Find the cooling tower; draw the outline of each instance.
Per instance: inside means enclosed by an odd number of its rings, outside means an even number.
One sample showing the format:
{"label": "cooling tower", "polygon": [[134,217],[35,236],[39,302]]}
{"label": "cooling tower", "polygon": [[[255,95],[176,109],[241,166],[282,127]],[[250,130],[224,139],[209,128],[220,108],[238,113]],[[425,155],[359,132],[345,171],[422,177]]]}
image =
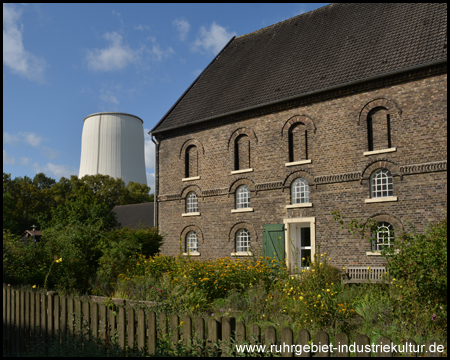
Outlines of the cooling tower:
{"label": "cooling tower", "polygon": [[103,112],[90,115],[84,119],[79,177],[98,174],[109,175],[115,178],[121,178],[127,184],[131,181],[143,184],[147,184],[145,166],[143,121],[138,117],[133,115],[122,113]]}

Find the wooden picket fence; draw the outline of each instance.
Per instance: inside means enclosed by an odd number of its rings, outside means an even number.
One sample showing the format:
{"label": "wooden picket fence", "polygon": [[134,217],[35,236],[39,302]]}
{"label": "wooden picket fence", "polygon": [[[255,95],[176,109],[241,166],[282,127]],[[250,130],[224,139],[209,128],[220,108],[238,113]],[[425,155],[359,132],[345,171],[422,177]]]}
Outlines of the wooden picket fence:
{"label": "wooden picket fence", "polygon": [[[277,345],[277,352],[283,356],[295,356],[295,345],[309,345],[312,336],[307,329],[300,330],[294,340],[294,332],[289,328],[284,328],[279,335],[273,326],[268,326],[264,331],[257,325],[247,326],[231,317],[211,317],[207,322],[202,318],[191,319],[188,315],[180,319],[178,315],[167,317],[162,313],[157,316],[155,312],[117,306],[110,310],[105,303],[96,302],[94,297],[84,301],[70,297],[26,291],[14,290],[9,287],[3,287],[3,339],[4,353],[11,354],[15,352],[20,354],[25,348],[27,344],[39,338],[43,342],[59,341],[58,336],[78,334],[86,339],[95,337],[107,345],[115,336],[121,349],[137,349],[150,355],[157,352],[157,339],[166,338],[174,346],[180,342],[185,345],[199,347],[200,353],[204,348],[217,349],[216,344],[220,344],[218,350],[225,354],[232,354],[230,347],[239,344],[265,344],[269,351],[271,345]],[[332,356],[349,356],[349,350],[353,351],[347,334],[341,333],[336,336],[334,346],[338,351],[334,350]],[[389,351],[384,351],[386,345],[391,345],[391,340],[386,337],[379,337],[375,355],[383,357],[396,355]],[[366,349],[372,344],[366,335],[359,335],[352,344],[356,350]],[[315,334],[314,345],[330,344],[329,335],[322,330]],[[441,357],[442,353],[429,351],[429,346],[435,341],[429,341],[423,348],[425,356]],[[402,356],[418,356],[414,350],[418,348],[413,340],[406,341],[416,347]],[[330,357],[329,351],[316,351],[315,357]],[[370,357],[372,352],[357,351],[357,356]],[[301,356],[311,357],[312,353],[303,351]],[[125,304],[124,299],[117,302]]]}

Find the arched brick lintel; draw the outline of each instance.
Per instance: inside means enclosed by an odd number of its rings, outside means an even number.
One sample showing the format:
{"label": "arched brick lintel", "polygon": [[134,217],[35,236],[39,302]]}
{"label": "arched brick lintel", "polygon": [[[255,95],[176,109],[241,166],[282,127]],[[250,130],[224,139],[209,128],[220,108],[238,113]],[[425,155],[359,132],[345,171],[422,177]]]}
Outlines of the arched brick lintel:
{"label": "arched brick lintel", "polygon": [[197,225],[191,224],[187,226],[181,231],[180,238],[181,240],[182,238],[182,246],[183,252],[185,249],[185,242],[187,234],[191,231],[195,231],[197,235],[198,239],[198,243],[204,243],[204,239],[203,234],[201,230]]}
{"label": "arched brick lintel", "polygon": [[180,195],[180,200],[183,199],[185,199],[188,193],[192,191],[193,191],[198,195],[196,196],[201,197],[202,195],[202,191],[200,187],[198,185],[194,184],[193,185],[189,185],[185,187],[182,191]]}
{"label": "arched brick lintel", "polygon": [[256,191],[256,186],[253,180],[250,179],[245,177],[243,177],[238,179],[232,183],[229,189],[229,194],[233,194],[235,193],[237,188],[242,185],[247,185],[252,193]]}
{"label": "arched brick lintel", "polygon": [[237,137],[243,134],[248,136],[249,138],[257,143],[259,141],[258,140],[255,133],[253,129],[249,127],[244,127],[236,129],[229,138],[227,146],[228,151],[230,148],[230,144],[234,144]]}
{"label": "arched brick lintel", "polygon": [[304,123],[308,130],[312,130],[315,134],[317,129],[317,128],[312,118],[306,115],[294,115],[286,121],[282,128],[281,135],[282,137],[286,136],[287,138],[289,130],[294,124],[299,123]]}
{"label": "arched brick lintel", "polygon": [[230,231],[229,236],[229,242],[234,242],[237,230],[244,228],[247,229],[250,233],[251,243],[254,238],[254,241],[258,241],[258,237],[256,232],[253,226],[250,222],[242,221],[235,224],[234,224]]}
{"label": "arched brick lintel", "polygon": [[390,223],[393,227],[395,232],[397,232],[397,236],[399,233],[404,231],[404,226],[401,220],[393,215],[388,213],[377,213],[369,217],[364,225],[364,227],[366,226],[369,219],[371,219],[377,222],[386,222]]}
{"label": "arched brick lintel", "polygon": [[294,180],[298,178],[304,178],[308,181],[308,185],[311,186],[315,185],[314,180],[314,176],[305,170],[303,169],[304,170],[299,170],[294,172],[287,176],[283,184],[283,191],[284,193],[284,189],[289,188]]}
{"label": "arched brick lintel", "polygon": [[361,109],[358,120],[358,126],[363,122],[367,121],[367,117],[371,110],[380,107],[385,109],[389,111],[390,115],[394,117],[397,115],[401,118],[402,111],[398,104],[392,100],[384,98],[380,98],[372,100],[368,103]]}
{"label": "arched brick lintel", "polygon": [[361,181],[370,179],[370,176],[375,170],[383,168],[387,169],[391,172],[392,176],[399,176],[401,181],[402,179],[402,175],[400,171],[400,168],[397,164],[390,160],[384,159],[375,159],[365,166],[364,170],[362,171],[361,180]]}
{"label": "arched brick lintel", "polygon": [[204,155],[204,147],[202,143],[197,139],[191,139],[193,138],[186,140],[181,147],[179,157],[180,159],[184,159],[186,153],[186,149],[190,146],[193,145],[197,148],[200,153],[201,150],[201,154]]}

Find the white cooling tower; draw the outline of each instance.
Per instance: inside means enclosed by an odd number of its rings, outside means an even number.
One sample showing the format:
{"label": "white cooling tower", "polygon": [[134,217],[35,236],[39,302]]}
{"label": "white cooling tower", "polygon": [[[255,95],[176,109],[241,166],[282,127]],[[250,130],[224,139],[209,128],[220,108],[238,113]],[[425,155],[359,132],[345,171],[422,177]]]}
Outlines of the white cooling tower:
{"label": "white cooling tower", "polygon": [[122,113],[103,112],[90,115],[84,119],[79,177],[98,174],[109,175],[115,178],[121,178],[127,184],[131,181],[143,184],[147,184],[145,167],[143,122],[139,117],[133,115]]}

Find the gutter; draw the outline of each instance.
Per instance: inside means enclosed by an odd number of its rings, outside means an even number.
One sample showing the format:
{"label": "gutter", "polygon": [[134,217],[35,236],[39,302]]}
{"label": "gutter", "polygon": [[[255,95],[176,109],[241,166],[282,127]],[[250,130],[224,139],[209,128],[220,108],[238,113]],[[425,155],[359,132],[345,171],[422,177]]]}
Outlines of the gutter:
{"label": "gutter", "polygon": [[[411,67],[405,68],[391,72],[385,73],[346,83],[332,86],[324,89],[316,90],[306,93],[264,103],[218,115],[195,121],[186,124],[174,126],[161,130],[151,131],[151,134],[155,134],[199,123],[247,111],[288,101],[293,100],[312,95],[349,86],[390,76],[435,65],[447,63],[447,58],[438,60],[428,63],[417,65]],[[165,118],[169,114],[195,82],[186,90],[186,91],[163,118],[158,123],[154,128],[155,129]]]}
{"label": "gutter", "polygon": [[[157,147],[158,149],[157,144],[154,139],[152,134],[150,132],[151,139],[152,141],[155,145],[155,180],[154,199],[154,227],[157,227],[157,205],[156,207],[157,199],[157,192],[159,189],[156,179],[157,173]],[[159,175],[158,177],[158,182],[159,180]]]}

